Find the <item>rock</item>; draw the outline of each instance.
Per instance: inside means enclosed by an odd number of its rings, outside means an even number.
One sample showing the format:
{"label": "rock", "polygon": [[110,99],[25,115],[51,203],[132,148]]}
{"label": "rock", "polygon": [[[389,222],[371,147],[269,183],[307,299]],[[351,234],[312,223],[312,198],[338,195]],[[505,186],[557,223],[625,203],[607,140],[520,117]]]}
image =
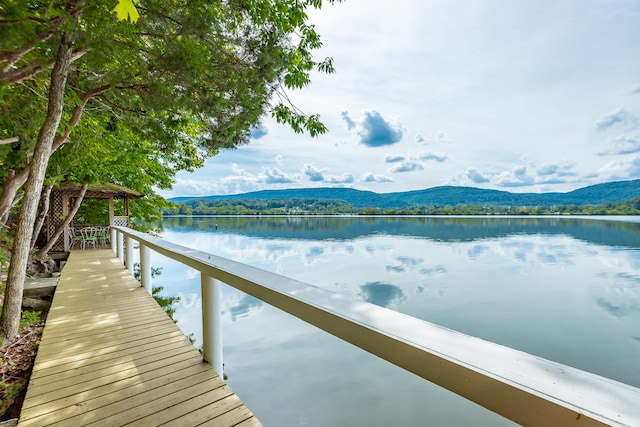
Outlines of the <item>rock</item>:
{"label": "rock", "polygon": [[24,297],[22,301],[22,308],[27,309],[33,311],[47,311],[52,302],[41,299],[34,298]]}
{"label": "rock", "polygon": [[39,299],[51,300],[55,292],[56,287],[54,286],[35,287],[31,288],[25,286],[23,293],[23,297]]}

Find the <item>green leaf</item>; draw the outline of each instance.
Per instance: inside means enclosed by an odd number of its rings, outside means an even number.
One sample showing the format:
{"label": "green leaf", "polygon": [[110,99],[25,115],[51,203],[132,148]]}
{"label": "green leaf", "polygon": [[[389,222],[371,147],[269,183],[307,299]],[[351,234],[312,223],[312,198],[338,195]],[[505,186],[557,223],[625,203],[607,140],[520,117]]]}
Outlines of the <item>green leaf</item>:
{"label": "green leaf", "polygon": [[118,3],[111,12],[117,14],[118,20],[123,21],[129,19],[131,23],[136,23],[139,18],[139,14],[135,7],[139,0],[118,0]]}

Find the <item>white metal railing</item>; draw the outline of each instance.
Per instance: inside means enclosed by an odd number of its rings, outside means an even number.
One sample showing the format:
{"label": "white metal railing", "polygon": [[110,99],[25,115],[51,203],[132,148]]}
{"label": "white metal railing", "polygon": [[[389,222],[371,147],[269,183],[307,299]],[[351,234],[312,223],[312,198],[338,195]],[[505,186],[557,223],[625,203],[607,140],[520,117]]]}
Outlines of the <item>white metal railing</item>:
{"label": "white metal railing", "polygon": [[220,322],[220,283],[224,283],[255,297],[344,340],[522,425],[529,426],[640,426],[640,389],[628,385],[448,329],[410,316],[253,267],[165,241],[161,239],[123,227],[112,227],[112,248],[129,270],[133,269],[133,241],[139,242],[142,286],[151,291],[150,254],[152,250],[200,271],[202,288],[204,359],[222,374],[222,348]]}

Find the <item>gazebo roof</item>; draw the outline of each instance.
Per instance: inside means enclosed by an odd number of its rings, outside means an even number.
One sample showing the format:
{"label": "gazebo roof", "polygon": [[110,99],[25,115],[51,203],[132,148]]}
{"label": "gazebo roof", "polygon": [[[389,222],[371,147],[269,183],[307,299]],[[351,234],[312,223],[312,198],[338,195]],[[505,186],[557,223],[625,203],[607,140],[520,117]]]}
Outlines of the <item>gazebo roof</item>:
{"label": "gazebo roof", "polygon": [[[145,196],[145,194],[139,192],[113,183],[103,183],[99,184],[92,184],[88,186],[85,198],[109,198],[114,197],[127,198],[125,197],[134,198],[141,198]],[[53,190],[56,191],[73,196],[80,193],[83,185],[80,185],[68,182],[63,182],[56,188]]]}

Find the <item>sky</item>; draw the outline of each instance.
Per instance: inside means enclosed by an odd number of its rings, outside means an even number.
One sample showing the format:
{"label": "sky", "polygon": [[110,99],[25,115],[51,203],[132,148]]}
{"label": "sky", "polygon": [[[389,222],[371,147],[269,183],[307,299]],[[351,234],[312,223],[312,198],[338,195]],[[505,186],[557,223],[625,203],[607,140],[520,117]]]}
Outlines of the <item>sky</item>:
{"label": "sky", "polygon": [[467,186],[516,192],[565,192],[597,183],[640,178],[640,0],[347,0],[308,14],[322,38],[323,47],[314,54],[317,61],[332,56],[337,73],[329,75],[313,74],[311,85],[288,93],[294,104],[308,114],[318,114],[329,131],[318,138],[296,133],[266,115],[261,125],[253,130],[251,142],[234,150],[223,150],[194,173],[178,173],[173,190],[158,192],[165,197],[235,194],[266,189],[345,187],[384,193],[423,189],[444,185]]}

